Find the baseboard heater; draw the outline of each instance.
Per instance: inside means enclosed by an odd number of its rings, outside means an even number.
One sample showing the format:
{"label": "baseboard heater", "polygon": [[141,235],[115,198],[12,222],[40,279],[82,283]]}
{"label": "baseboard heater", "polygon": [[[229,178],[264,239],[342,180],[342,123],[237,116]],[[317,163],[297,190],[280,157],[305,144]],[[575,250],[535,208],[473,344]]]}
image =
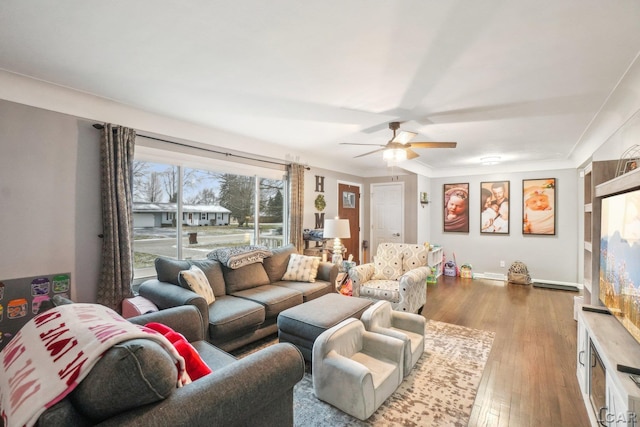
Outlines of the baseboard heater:
{"label": "baseboard heater", "polygon": [[478,275],[481,278],[493,280],[503,281],[507,280],[504,274],[487,272],[483,273]]}
{"label": "baseboard heater", "polygon": [[578,287],[573,285],[553,283],[537,282],[533,281],[535,282],[532,283],[533,287],[539,288],[543,288],[559,290],[563,290],[575,292],[579,292],[579,291]]}

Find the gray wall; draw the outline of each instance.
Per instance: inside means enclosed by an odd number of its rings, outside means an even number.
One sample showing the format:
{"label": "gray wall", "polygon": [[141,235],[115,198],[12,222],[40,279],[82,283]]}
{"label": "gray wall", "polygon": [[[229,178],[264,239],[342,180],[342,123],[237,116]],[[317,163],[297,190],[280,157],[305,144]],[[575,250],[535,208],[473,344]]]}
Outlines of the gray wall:
{"label": "gray wall", "polygon": [[[525,262],[534,278],[551,281],[574,283],[578,283],[578,232],[579,228],[578,213],[578,173],[574,168],[565,170],[502,174],[491,174],[461,177],[431,179],[431,193],[432,201],[428,206],[431,211],[430,242],[442,245],[447,259],[452,259],[454,251],[458,265],[469,263],[473,266],[474,273],[491,273],[506,274],[509,266],[513,261],[518,260]],[[556,197],[556,236],[542,236],[522,235],[522,179],[557,178]],[[486,181],[510,181],[510,235],[492,235],[480,233],[480,183]],[[459,183],[468,182],[470,186],[470,233],[443,233],[443,185],[447,183]],[[505,260],[505,268],[500,267],[500,260]]]}
{"label": "gray wall", "polygon": [[[314,204],[316,197],[320,194],[324,195],[326,206],[323,212],[326,220],[337,216],[338,208],[338,183],[356,185],[362,186],[364,192],[363,179],[360,177],[316,167],[310,167],[309,170],[305,170],[305,186],[304,191],[305,197],[305,201],[303,221],[303,227],[309,229],[315,229],[315,213],[319,213]],[[324,177],[324,193],[316,192],[316,176]],[[360,204],[362,213],[363,207],[363,199],[361,198]]]}
{"label": "gray wall", "polygon": [[66,115],[0,100],[0,206],[2,210],[0,217],[0,280],[71,272],[71,297],[78,301],[94,301],[99,258],[100,211],[98,169],[99,157],[97,132],[87,124]]}

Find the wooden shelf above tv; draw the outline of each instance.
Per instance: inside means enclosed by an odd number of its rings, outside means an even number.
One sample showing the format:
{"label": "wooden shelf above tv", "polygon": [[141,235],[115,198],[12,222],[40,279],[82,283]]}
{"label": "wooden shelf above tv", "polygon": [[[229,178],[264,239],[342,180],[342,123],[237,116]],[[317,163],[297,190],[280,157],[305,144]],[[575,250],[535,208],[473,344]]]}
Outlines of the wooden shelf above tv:
{"label": "wooden shelf above tv", "polygon": [[636,169],[632,171],[595,186],[595,195],[600,198],[612,195],[636,188],[640,188],[640,169]]}
{"label": "wooden shelf above tv", "polygon": [[588,304],[599,305],[599,257],[600,215],[601,209],[600,200],[596,195],[596,187],[600,184],[607,182],[616,176],[617,160],[610,161],[595,161],[586,166],[584,170],[584,205],[583,212],[584,234],[583,262],[584,264],[583,274],[584,296],[584,303]]}

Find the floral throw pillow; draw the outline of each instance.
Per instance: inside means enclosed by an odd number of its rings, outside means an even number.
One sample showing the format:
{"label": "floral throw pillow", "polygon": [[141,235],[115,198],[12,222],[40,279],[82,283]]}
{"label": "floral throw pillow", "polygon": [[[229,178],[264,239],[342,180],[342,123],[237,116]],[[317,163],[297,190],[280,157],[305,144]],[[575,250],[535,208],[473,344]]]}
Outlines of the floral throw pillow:
{"label": "floral throw pillow", "polygon": [[204,298],[209,305],[215,301],[215,297],[212,289],[204,272],[198,267],[194,265],[188,270],[179,271],[179,281],[181,285],[186,284],[188,288]]}
{"label": "floral throw pillow", "polygon": [[315,282],[320,259],[316,257],[300,255],[298,254],[290,254],[287,270],[281,280],[289,281]]}

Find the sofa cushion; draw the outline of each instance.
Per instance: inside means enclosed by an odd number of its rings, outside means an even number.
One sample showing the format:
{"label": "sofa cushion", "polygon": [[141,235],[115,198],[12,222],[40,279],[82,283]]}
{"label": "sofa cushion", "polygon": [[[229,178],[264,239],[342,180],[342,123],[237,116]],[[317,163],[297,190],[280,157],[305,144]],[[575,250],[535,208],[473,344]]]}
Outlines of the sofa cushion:
{"label": "sofa cushion", "polygon": [[289,258],[287,269],[281,280],[300,281],[314,283],[316,277],[320,259],[316,257],[295,254],[291,254]]}
{"label": "sofa cushion", "polygon": [[147,339],[135,339],[122,342],[111,347],[96,364],[91,371],[69,396],[75,407],[80,409],[87,416],[99,422],[120,413],[136,407],[152,403],[167,398],[176,388],[177,371],[173,359],[165,349],[155,341]]}
{"label": "sofa cushion", "polygon": [[306,282],[286,281],[280,281],[272,283],[272,285],[279,286],[298,291],[303,294],[303,303],[317,298],[323,295],[330,293],[334,291],[332,284],[326,281],[317,281],[313,283]]}
{"label": "sofa cushion", "polygon": [[287,269],[290,255],[297,253],[294,244],[289,244],[282,247],[272,250],[272,255],[263,260],[263,265],[271,283],[282,280],[283,277]]}
{"label": "sofa cushion", "polygon": [[238,361],[235,357],[204,340],[200,340],[191,343],[205,363],[214,371],[220,370]]}
{"label": "sofa cushion", "polygon": [[400,301],[399,282],[395,280],[370,280],[360,286],[359,292],[361,297],[369,298],[377,300],[385,300],[393,303],[397,303]]}
{"label": "sofa cushion", "polygon": [[302,293],[296,290],[272,285],[266,285],[234,293],[233,296],[247,299],[259,303],[265,307],[265,316],[267,319],[276,317],[281,311],[303,303],[303,298]]}
{"label": "sofa cushion", "polygon": [[207,278],[203,271],[199,267],[192,265],[188,270],[184,270],[179,273],[179,281],[181,286],[188,288],[195,292],[206,300],[207,304],[211,304],[215,301],[215,297]]}
{"label": "sofa cushion", "polygon": [[256,302],[230,295],[226,295],[218,298],[209,308],[209,335],[213,344],[222,343],[236,337],[257,330],[265,320],[265,310],[264,306]]}
{"label": "sofa cushion", "polygon": [[180,271],[187,270],[193,265],[199,267],[205,274],[215,296],[225,295],[225,284],[220,262],[209,260],[180,260],[164,257],[157,257],[155,261],[155,267],[158,281],[170,283],[181,287],[178,276]]}
{"label": "sofa cushion", "polygon": [[223,265],[222,268],[227,294],[233,294],[233,293],[258,286],[269,284],[270,282],[262,263],[254,263],[238,269],[232,269]]}

